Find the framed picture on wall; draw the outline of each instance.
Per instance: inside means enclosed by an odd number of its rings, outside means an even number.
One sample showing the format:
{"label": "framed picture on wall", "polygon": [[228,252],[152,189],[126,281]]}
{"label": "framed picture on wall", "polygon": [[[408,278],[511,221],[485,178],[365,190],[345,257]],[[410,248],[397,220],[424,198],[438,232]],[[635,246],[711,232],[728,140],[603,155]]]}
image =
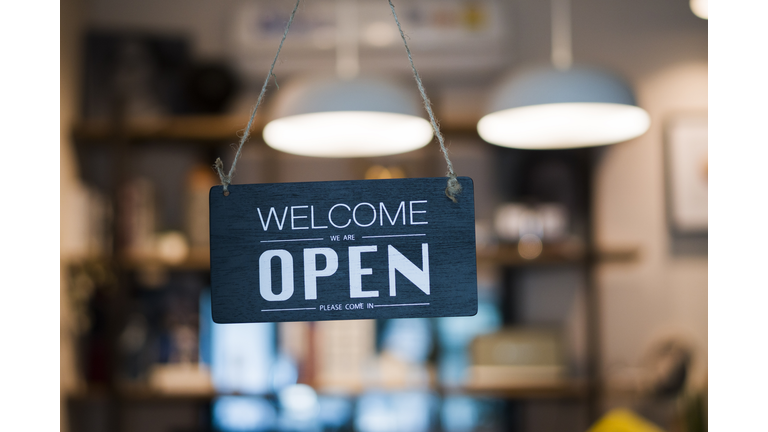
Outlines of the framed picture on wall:
{"label": "framed picture on wall", "polygon": [[707,112],[676,114],[668,119],[665,130],[666,185],[669,220],[673,231],[682,234],[706,234],[708,229],[708,119]]}

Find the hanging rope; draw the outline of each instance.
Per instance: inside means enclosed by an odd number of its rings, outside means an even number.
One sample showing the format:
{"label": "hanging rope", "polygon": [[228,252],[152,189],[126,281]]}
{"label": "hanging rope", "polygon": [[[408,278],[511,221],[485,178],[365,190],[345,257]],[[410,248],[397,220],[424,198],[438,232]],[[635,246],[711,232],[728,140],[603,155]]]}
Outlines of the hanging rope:
{"label": "hanging rope", "polygon": [[429,115],[431,124],[439,143],[442,152],[445,158],[448,168],[448,179],[445,191],[446,196],[451,199],[454,203],[457,202],[456,196],[460,193],[462,188],[456,177],[452,164],[449,158],[447,150],[445,146],[444,139],[440,131],[438,123],[433,113],[430,100],[427,96],[420,77],[414,64],[411,53],[394,7],[392,1],[388,0],[391,10],[398,28],[406,50],[419,91],[423,99],[425,108]]}
{"label": "hanging rope", "polygon": [[231,167],[228,174],[224,174],[224,165],[220,158],[217,158],[214,166],[220,178],[225,196],[229,195],[228,187],[231,183],[232,178],[235,172],[236,165],[241,155],[242,149],[244,144],[249,138],[253,121],[254,121],[257,110],[261,103],[265,94],[270,79],[274,77],[273,71],[283,45],[301,0],[297,0],[284,31],[283,35],[275,56],[261,90],[243,135],[241,139]]}
{"label": "hanging rope", "polygon": [[[442,134],[432,109],[430,100],[427,96],[420,77],[413,61],[411,52],[394,7],[392,1],[388,0],[394,18],[400,32],[417,85],[421,95],[433,129],[447,164],[448,170],[447,176],[449,177],[445,191],[446,196],[454,202],[457,202],[456,196],[461,192],[462,188],[458,180],[449,157]],[[252,125],[257,111],[263,99],[270,79],[274,77],[274,68],[301,0],[297,0],[289,19],[275,56],[256,102],[232,163],[229,173],[224,174],[224,165],[221,159],[217,158],[214,166],[220,178],[223,188],[224,196],[229,195],[228,186],[230,185],[236,169],[236,165],[241,155],[243,146],[250,136]]]}

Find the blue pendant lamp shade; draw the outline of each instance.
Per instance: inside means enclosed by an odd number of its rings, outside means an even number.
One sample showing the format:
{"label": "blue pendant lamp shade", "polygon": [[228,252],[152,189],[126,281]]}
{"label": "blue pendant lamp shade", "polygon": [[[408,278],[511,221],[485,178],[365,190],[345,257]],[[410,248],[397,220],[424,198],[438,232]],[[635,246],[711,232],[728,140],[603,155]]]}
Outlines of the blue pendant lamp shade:
{"label": "blue pendant lamp shade", "polygon": [[578,67],[573,67],[563,70],[552,67],[539,67],[525,70],[511,76],[500,85],[489,105],[488,114],[478,122],[478,133],[483,139],[494,144],[507,147],[529,149],[556,149],[605,145],[625,141],[643,134],[650,126],[650,118],[644,110],[636,106],[632,91],[623,81],[614,75],[597,69]]}
{"label": "blue pendant lamp shade", "polygon": [[368,157],[390,155],[414,150],[423,147],[431,141],[433,134],[430,123],[420,116],[420,107],[415,95],[388,81],[370,78],[341,79],[337,78],[298,79],[281,88],[271,115],[274,119],[265,126],[263,136],[266,143],[277,150],[299,155],[321,157]]}

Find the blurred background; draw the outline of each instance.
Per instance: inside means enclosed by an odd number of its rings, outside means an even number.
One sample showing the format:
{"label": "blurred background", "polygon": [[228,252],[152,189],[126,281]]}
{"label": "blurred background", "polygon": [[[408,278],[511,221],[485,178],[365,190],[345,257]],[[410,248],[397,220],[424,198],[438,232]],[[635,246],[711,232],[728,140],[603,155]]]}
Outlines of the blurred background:
{"label": "blurred background", "polygon": [[[61,6],[61,425],[65,431],[332,431],[393,432],[706,430],[707,370],[707,25],[699,3],[686,0],[428,0],[395,2],[414,59],[443,130],[457,174],[474,178],[479,306],[476,317],[221,325],[211,322],[207,191],[219,181],[211,165],[220,156],[228,169],[271,63],[294,3],[286,0],[63,0]],[[279,115],[299,78],[382,76],[419,102],[411,69],[388,4],[382,0],[308,0],[300,6],[238,165],[234,184],[445,176],[446,164],[435,140],[402,154],[311,157],[277,150],[263,140],[262,129]],[[491,144],[478,133],[478,121],[493,110],[495,100],[515,73],[559,64],[558,48],[567,47],[566,61],[610,71],[626,83],[651,122],[636,137],[607,145],[551,149],[514,148]]]}

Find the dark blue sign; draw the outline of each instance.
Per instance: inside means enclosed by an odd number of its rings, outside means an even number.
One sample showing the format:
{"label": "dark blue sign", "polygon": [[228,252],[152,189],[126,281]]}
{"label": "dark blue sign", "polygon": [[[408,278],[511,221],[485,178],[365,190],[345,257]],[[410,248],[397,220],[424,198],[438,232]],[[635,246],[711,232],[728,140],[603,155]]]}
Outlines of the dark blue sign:
{"label": "dark blue sign", "polygon": [[445,195],[446,178],[436,178],[238,185],[229,185],[229,196],[224,196],[221,185],[210,190],[211,271],[213,320],[218,323],[229,323],[460,316],[474,315],[477,311],[477,289],[473,182],[469,177],[458,177],[463,189],[456,204]]}

